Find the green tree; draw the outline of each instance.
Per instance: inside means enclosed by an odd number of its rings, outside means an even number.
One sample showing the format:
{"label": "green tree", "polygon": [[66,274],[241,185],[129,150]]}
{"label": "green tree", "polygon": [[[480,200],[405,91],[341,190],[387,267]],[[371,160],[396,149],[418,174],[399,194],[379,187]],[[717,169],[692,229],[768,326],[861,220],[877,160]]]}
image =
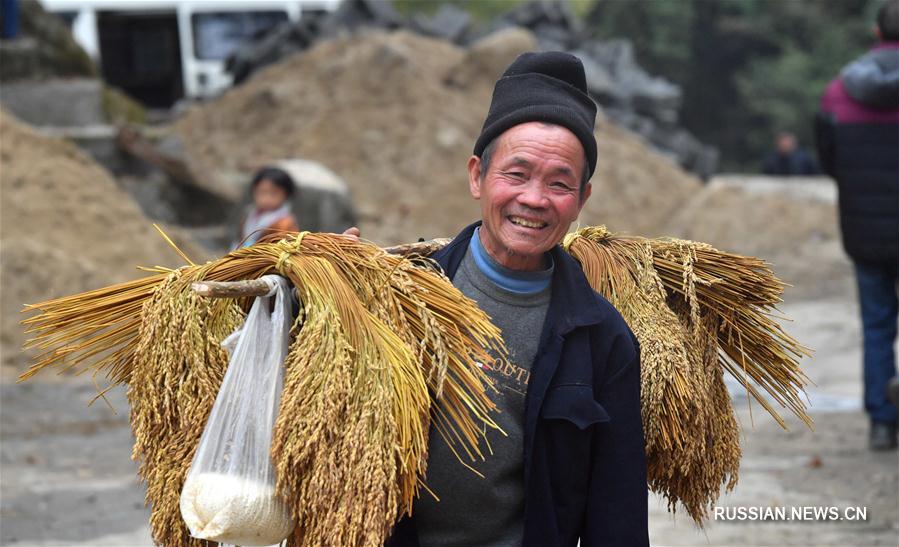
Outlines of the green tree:
{"label": "green tree", "polygon": [[841,67],[861,54],[873,44],[873,22],[878,2],[853,1],[835,2],[784,2],[785,6],[776,7],[766,2],[771,11],[767,18],[775,33],[779,48],[776,55],[752,59],[747,67],[734,76],[739,93],[740,103],[758,122],[745,137],[743,164],[770,148],[772,134],[780,129],[787,129],[796,133],[800,140],[810,146],[813,138],[812,121],[824,89],[830,80],[836,76]]}
{"label": "green tree", "polygon": [[680,122],[705,142],[717,146],[722,152],[722,168],[726,170],[758,170],[760,160],[770,147],[773,135],[779,128],[794,131],[806,145],[811,141],[811,121],[826,83],[847,63],[871,45],[874,17],[881,0],[598,0],[586,16],[589,29],[599,38],[623,37],[633,40],[638,60],[649,72],[664,76],[681,85],[684,93]]}

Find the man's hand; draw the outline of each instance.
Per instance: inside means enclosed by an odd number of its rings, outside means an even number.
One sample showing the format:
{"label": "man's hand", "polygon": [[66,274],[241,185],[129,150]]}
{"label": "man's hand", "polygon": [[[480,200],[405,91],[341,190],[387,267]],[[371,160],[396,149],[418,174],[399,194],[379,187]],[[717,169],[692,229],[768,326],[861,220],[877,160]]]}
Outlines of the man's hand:
{"label": "man's hand", "polygon": [[346,236],[354,240],[358,240],[361,235],[361,231],[356,225],[345,230],[342,235]]}

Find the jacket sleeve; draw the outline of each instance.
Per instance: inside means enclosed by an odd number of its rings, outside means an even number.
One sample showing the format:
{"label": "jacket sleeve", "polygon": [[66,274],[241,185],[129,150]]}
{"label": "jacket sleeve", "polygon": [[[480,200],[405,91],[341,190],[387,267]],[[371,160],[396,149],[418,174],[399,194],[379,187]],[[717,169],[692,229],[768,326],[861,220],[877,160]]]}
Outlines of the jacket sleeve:
{"label": "jacket sleeve", "polygon": [[776,155],[772,153],[765,156],[762,165],[762,173],[766,175],[776,175]]}
{"label": "jacket sleeve", "polygon": [[816,114],[814,124],[816,149],[821,170],[829,176],[834,177],[834,172],[833,167],[834,163],[836,122],[832,114],[822,110]]}
{"label": "jacket sleeve", "polygon": [[807,152],[803,149],[798,151],[800,160],[800,175],[816,175],[821,173],[818,165],[811,153]]}
{"label": "jacket sleeve", "polygon": [[585,547],[619,545],[637,546],[648,545],[648,494],[645,446],[641,415],[639,347],[631,335],[635,352],[627,363],[611,375],[600,388],[598,400],[610,417],[610,422],[600,425],[594,433],[592,444],[593,462],[590,474],[588,500],[580,544]]}

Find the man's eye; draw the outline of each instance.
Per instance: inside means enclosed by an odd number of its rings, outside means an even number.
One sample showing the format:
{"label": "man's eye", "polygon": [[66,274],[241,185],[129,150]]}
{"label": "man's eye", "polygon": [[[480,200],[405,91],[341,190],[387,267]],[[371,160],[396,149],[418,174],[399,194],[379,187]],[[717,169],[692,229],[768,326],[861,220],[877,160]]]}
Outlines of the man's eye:
{"label": "man's eye", "polygon": [[551,184],[551,188],[552,187],[559,190],[568,191],[573,191],[573,188],[567,184],[562,182],[555,182]]}

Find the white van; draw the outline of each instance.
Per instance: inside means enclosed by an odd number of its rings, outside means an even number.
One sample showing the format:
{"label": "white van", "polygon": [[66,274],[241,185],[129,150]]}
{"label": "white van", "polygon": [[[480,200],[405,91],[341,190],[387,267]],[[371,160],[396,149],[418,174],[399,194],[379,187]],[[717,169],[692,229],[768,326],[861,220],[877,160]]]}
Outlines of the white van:
{"label": "white van", "polygon": [[304,14],[334,11],[340,0],[41,0],[45,9],[63,17],[70,25],[74,38],[99,66],[106,81],[149,106],[168,107],[182,97],[197,99],[213,96],[232,85],[231,76],[224,70],[224,61],[238,46],[262,32],[282,23],[298,21]]}

